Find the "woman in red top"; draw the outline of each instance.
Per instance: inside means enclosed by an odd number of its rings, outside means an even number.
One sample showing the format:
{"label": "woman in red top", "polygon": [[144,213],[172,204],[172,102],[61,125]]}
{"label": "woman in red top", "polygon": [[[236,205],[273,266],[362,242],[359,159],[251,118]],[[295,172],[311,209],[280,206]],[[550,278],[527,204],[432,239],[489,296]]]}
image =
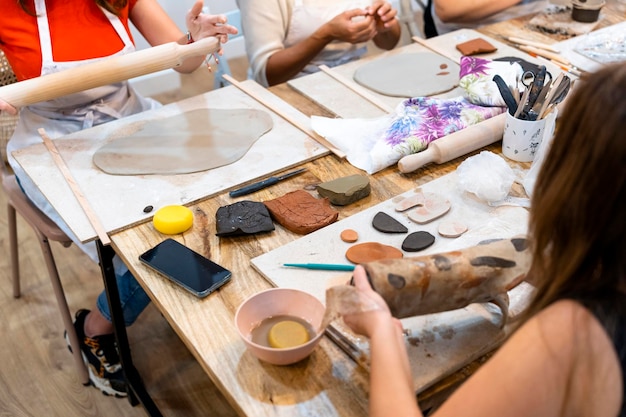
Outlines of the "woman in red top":
{"label": "woman in red top", "polygon": [[[129,19],[152,46],[170,42],[186,43],[211,36],[217,36],[222,44],[226,42],[229,34],[236,34],[238,30],[226,23],[226,16],[202,14],[203,0],[198,0],[186,16],[187,35],[182,32],[155,0],[20,0],[2,1],[2,12],[0,16],[0,45],[19,80],[37,77],[134,51],[134,46],[129,26]],[[33,202],[62,228],[93,260],[98,261],[94,243],[82,245],[11,155],[13,151],[42,141],[36,130],[43,127],[51,137],[58,138],[83,129],[157,107],[159,103],[139,95],[126,81],[89,90],[24,107],[19,111],[19,122],[7,148],[8,159],[24,191]],[[107,299],[104,291],[98,298],[95,310],[81,310],[77,313],[75,325],[88,366],[91,382],[108,395],[126,396],[126,386],[114,343],[113,331]],[[114,264],[126,325],[132,324],[150,301],[122,261],[115,257]],[[202,64],[204,57],[189,57],[175,69],[182,73],[192,72]],[[0,110],[17,115],[17,110],[0,98]]]}

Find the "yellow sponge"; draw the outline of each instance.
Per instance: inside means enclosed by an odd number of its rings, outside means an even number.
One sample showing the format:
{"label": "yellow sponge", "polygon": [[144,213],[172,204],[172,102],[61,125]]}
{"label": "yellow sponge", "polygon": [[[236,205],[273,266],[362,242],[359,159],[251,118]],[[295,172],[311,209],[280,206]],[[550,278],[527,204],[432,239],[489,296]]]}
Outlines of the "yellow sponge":
{"label": "yellow sponge", "polygon": [[159,209],[154,215],[153,220],[153,224],[156,230],[164,234],[172,235],[182,233],[190,228],[193,223],[193,213],[189,208],[178,205],[171,205],[169,206],[165,206]]}
{"label": "yellow sponge", "polygon": [[277,348],[288,348],[304,344],[310,340],[310,336],[306,328],[301,324],[295,321],[286,320],[278,323],[272,326],[268,334],[268,340],[270,347]]}

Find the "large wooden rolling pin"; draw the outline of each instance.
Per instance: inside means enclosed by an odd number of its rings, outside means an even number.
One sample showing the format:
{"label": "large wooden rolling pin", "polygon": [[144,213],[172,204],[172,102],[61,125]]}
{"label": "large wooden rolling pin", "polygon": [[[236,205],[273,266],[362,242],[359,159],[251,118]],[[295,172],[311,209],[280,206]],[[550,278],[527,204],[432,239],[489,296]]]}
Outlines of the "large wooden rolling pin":
{"label": "large wooden rolling pin", "polygon": [[181,45],[175,42],[165,44],[124,55],[118,56],[43,76],[0,87],[0,98],[15,107],[20,107],[39,102],[53,99],[93,88],[126,80],[139,76],[179,66],[185,59],[194,56],[211,54],[219,50],[220,46],[219,40],[215,37],[202,39],[187,45]]}
{"label": "large wooden rolling pin", "polygon": [[405,156],[399,160],[398,165],[400,172],[405,173],[412,172],[430,163],[436,163],[440,164],[451,160],[481,148],[502,139],[505,124],[506,114],[505,113],[492,117],[482,122],[470,126],[434,141],[429,144],[426,150],[413,154]]}

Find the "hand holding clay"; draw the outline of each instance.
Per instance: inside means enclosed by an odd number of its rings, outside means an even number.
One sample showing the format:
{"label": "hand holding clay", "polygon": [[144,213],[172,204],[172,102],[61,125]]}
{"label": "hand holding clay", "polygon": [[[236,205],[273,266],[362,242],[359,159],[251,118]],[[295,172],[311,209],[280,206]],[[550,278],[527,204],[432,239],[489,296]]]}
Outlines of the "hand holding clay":
{"label": "hand holding clay", "polygon": [[390,3],[382,1],[377,1],[371,6],[367,8],[370,15],[374,16],[376,24],[376,28],[378,33],[382,33],[390,30],[395,23],[397,12],[391,5]]}
{"label": "hand holding clay", "polygon": [[320,28],[322,36],[328,36],[335,40],[352,43],[353,44],[366,42],[372,39],[377,33],[375,20],[372,16],[368,15],[367,11],[362,9],[352,9],[344,12],[336,16]]}
{"label": "hand holding clay", "polygon": [[343,315],[344,322],[356,333],[370,337],[375,329],[380,326],[391,320],[393,323],[401,326],[399,320],[392,317],[389,309],[386,303],[380,295],[374,291],[368,281],[366,273],[362,266],[358,265],[354,271],[353,282],[360,302],[358,307],[349,312],[344,312]]}

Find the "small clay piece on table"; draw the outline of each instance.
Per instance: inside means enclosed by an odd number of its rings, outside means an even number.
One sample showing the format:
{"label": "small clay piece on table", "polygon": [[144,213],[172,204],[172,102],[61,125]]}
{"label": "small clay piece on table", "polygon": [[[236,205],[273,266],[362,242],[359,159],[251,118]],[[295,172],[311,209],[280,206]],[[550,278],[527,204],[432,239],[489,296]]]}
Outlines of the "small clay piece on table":
{"label": "small clay piece on table", "polygon": [[426,224],[446,214],[451,208],[450,202],[446,199],[439,195],[431,193],[423,193],[423,202],[417,205],[417,207],[407,213],[409,219],[419,224]]}
{"label": "small clay piece on table", "polygon": [[378,212],[374,217],[372,222],[372,226],[377,230],[384,233],[408,233],[408,228],[392,217],[387,214],[383,212]]}
{"label": "small clay piece on table", "polygon": [[486,53],[494,52],[498,49],[486,40],[482,38],[477,38],[461,43],[457,44],[456,47],[463,55],[468,56]]}
{"label": "small clay piece on table", "polygon": [[460,236],[468,230],[467,225],[457,221],[442,221],[438,227],[438,232],[441,236],[451,238],[455,238]]}
{"label": "small clay piece on table", "polygon": [[353,243],[357,241],[358,239],[358,232],[352,229],[346,229],[341,232],[340,236],[343,241],[349,243]]}
{"label": "small clay piece on table", "polygon": [[230,205],[220,207],[216,213],[216,227],[217,231],[216,235],[222,237],[248,235],[264,232],[269,232],[275,230],[275,228],[269,212],[267,208],[263,203],[245,200],[234,203]]}
{"label": "small clay piece on table", "polygon": [[342,206],[348,205],[370,195],[371,189],[369,178],[363,175],[357,174],[340,178],[317,185],[317,192],[323,197],[329,198],[331,203],[335,205]]}
{"label": "small clay piece on table", "polygon": [[269,200],[264,202],[274,220],[290,231],[300,234],[307,234],[335,222],[338,218],[339,213],[330,207],[329,198],[317,199],[307,192],[303,190],[296,190],[273,200]]}
{"label": "small clay piece on table", "polygon": [[435,241],[435,236],[425,231],[419,231],[410,234],[406,237],[402,244],[402,250],[409,252],[415,252],[423,250],[431,246]]}
{"label": "small clay piece on table", "polygon": [[402,258],[403,254],[400,250],[394,247],[375,242],[367,242],[352,246],[347,250],[345,255],[348,260],[353,263],[358,264],[377,260]]}

